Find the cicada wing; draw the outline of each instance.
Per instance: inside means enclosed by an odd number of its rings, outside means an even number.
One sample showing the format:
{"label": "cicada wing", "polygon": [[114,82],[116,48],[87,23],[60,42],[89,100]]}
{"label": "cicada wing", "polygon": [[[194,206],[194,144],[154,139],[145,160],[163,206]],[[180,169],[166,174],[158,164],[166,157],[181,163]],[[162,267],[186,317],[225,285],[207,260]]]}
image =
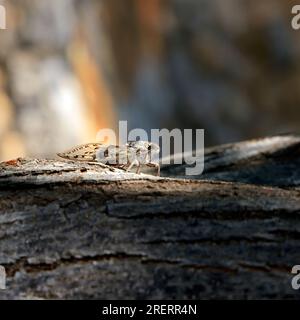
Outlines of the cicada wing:
{"label": "cicada wing", "polygon": [[71,160],[82,161],[96,161],[96,156],[97,150],[103,146],[103,144],[99,143],[88,143],[90,144],[85,144],[77,146],[69,150],[62,153],[57,154],[59,157]]}

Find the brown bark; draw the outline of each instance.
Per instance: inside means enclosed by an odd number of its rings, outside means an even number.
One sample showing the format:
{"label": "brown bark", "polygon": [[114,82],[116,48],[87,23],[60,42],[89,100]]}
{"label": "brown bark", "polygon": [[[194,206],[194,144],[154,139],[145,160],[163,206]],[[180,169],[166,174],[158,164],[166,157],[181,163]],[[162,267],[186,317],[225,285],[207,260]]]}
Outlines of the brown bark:
{"label": "brown bark", "polygon": [[[0,264],[6,268],[8,275],[7,290],[0,292],[0,298],[128,298],[165,299],[180,298],[297,298],[298,292],[291,288],[291,267],[299,263],[300,230],[299,223],[300,202],[298,173],[295,169],[300,148],[298,137],[283,136],[208,149],[205,179],[156,178],[150,175],[137,175],[97,165],[53,160],[35,160],[23,159],[1,164],[0,171]],[[277,174],[265,181],[255,181],[253,168],[257,168],[264,163],[265,168],[277,168]],[[164,167],[163,172],[174,177],[175,167]],[[245,183],[245,167],[252,183]],[[289,176],[285,185],[279,178]],[[280,173],[276,165],[282,164]],[[269,176],[261,174],[261,180]]]}

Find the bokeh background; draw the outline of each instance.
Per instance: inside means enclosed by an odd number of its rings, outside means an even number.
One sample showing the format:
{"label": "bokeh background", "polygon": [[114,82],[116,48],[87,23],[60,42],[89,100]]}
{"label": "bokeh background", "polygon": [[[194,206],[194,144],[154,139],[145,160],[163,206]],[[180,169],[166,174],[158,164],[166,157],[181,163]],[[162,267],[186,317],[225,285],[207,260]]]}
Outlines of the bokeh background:
{"label": "bokeh background", "polygon": [[0,160],[6,160],[20,156],[50,157],[55,153],[77,144],[95,141],[97,131],[102,128],[116,128],[119,120],[128,120],[129,128],[205,128],[206,146],[285,132],[297,131],[300,121],[300,32],[291,28],[291,8],[298,1],[280,0],[61,0],[0,0],[7,10],[7,30],[0,30]]}

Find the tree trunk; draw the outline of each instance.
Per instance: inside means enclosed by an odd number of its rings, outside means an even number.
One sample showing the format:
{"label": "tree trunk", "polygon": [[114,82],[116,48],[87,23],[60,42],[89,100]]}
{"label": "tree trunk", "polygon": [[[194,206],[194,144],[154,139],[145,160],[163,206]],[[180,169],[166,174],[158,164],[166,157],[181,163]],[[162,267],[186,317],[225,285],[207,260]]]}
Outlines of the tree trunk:
{"label": "tree trunk", "polygon": [[63,161],[20,159],[0,164],[0,265],[5,267],[7,274],[7,289],[0,291],[0,298],[28,299],[35,298],[151,299],[274,298],[297,298],[299,293],[291,288],[292,266],[300,263],[300,229],[299,218],[300,202],[299,185],[300,181],[299,166],[300,138],[292,136],[282,136],[212,148],[206,152],[206,168],[204,174],[197,179],[183,179],[183,166],[166,166],[162,168],[163,175],[172,177],[157,177],[144,174],[138,175],[104,166]]}

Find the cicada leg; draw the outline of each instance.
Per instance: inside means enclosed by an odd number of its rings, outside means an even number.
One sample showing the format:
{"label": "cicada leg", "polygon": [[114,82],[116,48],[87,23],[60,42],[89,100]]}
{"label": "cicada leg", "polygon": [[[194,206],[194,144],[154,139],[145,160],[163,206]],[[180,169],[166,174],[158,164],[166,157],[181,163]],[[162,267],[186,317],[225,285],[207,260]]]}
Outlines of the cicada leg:
{"label": "cicada leg", "polygon": [[160,176],[160,164],[159,163],[155,163],[152,162],[145,164],[150,167],[153,167],[157,169],[157,176]]}

